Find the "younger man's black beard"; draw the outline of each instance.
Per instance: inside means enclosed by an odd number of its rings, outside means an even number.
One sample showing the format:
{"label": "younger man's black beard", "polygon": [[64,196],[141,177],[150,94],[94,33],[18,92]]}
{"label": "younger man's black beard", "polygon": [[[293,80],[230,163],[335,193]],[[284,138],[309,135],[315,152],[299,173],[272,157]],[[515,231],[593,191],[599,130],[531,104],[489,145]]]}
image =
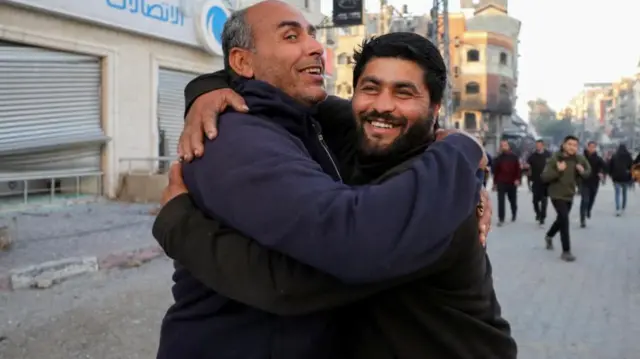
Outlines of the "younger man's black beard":
{"label": "younger man's black beard", "polygon": [[358,128],[358,133],[359,141],[358,152],[360,156],[379,158],[393,156],[401,156],[407,153],[412,152],[418,149],[425,148],[435,141],[435,127],[437,120],[434,115],[433,110],[430,109],[425,119],[418,120],[411,126],[389,146],[383,149],[368,147],[363,125]]}

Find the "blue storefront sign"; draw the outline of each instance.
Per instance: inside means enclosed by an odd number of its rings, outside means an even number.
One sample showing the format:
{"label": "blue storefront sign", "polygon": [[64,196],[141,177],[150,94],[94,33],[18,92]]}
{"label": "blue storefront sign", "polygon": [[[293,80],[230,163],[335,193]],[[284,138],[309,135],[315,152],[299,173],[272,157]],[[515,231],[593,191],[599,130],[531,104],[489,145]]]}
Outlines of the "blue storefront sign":
{"label": "blue storefront sign", "polygon": [[220,0],[204,0],[195,1],[173,0],[5,0],[9,3],[38,10],[70,17],[144,35],[202,48],[215,55],[222,55],[221,46],[221,34],[224,23],[231,13],[225,8]]}
{"label": "blue storefront sign", "polygon": [[222,33],[225,24],[231,13],[225,8],[220,0],[206,0],[201,6],[196,19],[199,38],[205,49],[211,53],[219,55],[223,55],[222,46]]}
{"label": "blue storefront sign", "polygon": [[172,25],[184,26],[185,15],[179,5],[172,5],[165,2],[159,3],[153,3],[152,1],[140,0],[105,0],[108,7],[135,16],[141,16],[153,20]]}

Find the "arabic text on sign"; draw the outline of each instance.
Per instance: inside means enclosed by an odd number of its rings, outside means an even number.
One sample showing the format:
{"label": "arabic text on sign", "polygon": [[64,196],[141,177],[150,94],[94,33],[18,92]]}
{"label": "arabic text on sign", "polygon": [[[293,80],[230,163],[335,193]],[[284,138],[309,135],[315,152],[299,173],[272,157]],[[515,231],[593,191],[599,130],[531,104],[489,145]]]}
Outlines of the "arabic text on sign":
{"label": "arabic text on sign", "polygon": [[153,3],[148,0],[106,0],[106,4],[112,8],[121,11],[126,11],[132,14],[139,14],[150,19],[174,25],[184,26],[184,15],[178,6],[166,4],[167,3]]}

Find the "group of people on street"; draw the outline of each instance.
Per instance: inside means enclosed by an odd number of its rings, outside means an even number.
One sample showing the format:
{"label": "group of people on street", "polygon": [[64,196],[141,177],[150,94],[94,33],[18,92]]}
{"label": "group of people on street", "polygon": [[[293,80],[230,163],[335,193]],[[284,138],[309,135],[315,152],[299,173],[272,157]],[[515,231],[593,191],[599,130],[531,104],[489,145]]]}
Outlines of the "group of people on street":
{"label": "group of people on street", "polygon": [[640,154],[634,159],[624,144],[620,144],[616,151],[607,162],[597,152],[597,143],[593,141],[588,142],[583,154],[578,153],[579,141],[577,137],[571,135],[565,137],[559,151],[552,153],[546,149],[543,139],[536,141],[536,150],[526,158],[524,165],[520,165],[520,160],[511,150],[509,143],[504,139],[500,144],[500,152],[492,162],[494,189],[497,193],[498,207],[498,225],[503,225],[505,218],[505,198],[510,203],[512,222],[516,220],[518,207],[517,198],[517,189],[521,182],[521,178],[526,172],[532,196],[535,219],[542,227],[545,223],[549,198],[557,216],[545,236],[546,249],[553,250],[553,238],[559,233],[562,246],[562,260],[574,262],[575,258],[571,251],[570,230],[570,214],[575,197],[578,193],[581,198],[579,207],[580,227],[585,228],[591,216],[600,185],[604,182],[607,175],[611,178],[615,191],[615,216],[622,216],[627,206],[627,192],[635,180],[640,182]]}
{"label": "group of people on street", "polygon": [[173,295],[175,301],[163,320],[157,359],[301,359],[405,359],[428,358],[466,359],[517,358],[517,347],[508,322],[503,318],[493,283],[492,270],[485,243],[490,228],[491,204],[482,185],[487,159],[482,145],[473,137],[454,130],[438,130],[438,114],[447,80],[447,69],[437,47],[419,34],[398,32],[366,40],[354,53],[353,99],[345,100],[325,94],[323,47],[316,39],[316,30],[299,11],[283,2],[267,0],[233,13],[224,26],[222,36],[225,70],[195,78],[185,89],[186,120],[179,151],[184,162],[171,166],[170,181],[163,195],[163,205],[152,232],[169,257],[175,260]]}

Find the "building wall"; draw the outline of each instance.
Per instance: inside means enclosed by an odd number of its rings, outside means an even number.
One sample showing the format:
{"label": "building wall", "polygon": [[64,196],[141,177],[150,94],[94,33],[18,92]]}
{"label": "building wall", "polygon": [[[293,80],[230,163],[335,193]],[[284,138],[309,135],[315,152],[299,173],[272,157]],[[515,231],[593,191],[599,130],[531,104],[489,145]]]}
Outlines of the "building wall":
{"label": "building wall", "polygon": [[352,98],[353,90],[352,82],[353,80],[353,57],[354,49],[361,45],[366,35],[366,28],[364,25],[351,27],[343,30],[342,34],[338,35],[338,39],[335,49],[336,58],[335,77],[335,95],[341,97],[348,99]]}
{"label": "building wall", "polygon": [[[496,112],[510,114],[512,105],[513,97],[515,85],[512,67],[513,59],[513,44],[510,38],[503,35],[488,32],[475,31],[471,32],[465,32],[456,52],[456,66],[453,71],[459,75],[454,79],[454,91],[460,94],[460,109],[466,111]],[[466,92],[469,83],[476,83],[480,85],[480,94],[470,94]],[[472,61],[469,56],[472,51],[477,51],[479,61]],[[459,114],[455,117],[459,119],[464,115]],[[501,63],[501,56],[505,61]]]}
{"label": "building wall", "polygon": [[[102,58],[102,122],[106,135],[112,139],[107,145],[103,155],[104,191],[107,196],[115,196],[119,173],[126,170],[119,162],[122,157],[158,157],[159,139],[157,117],[158,67],[196,73],[215,72],[223,67],[222,57],[213,55],[199,48],[134,34],[129,32],[20,7],[0,3],[0,40],[65,51],[97,56]],[[318,9],[310,18],[319,18],[319,1],[314,0],[312,9]],[[148,163],[134,162],[132,166],[149,167]]]}

